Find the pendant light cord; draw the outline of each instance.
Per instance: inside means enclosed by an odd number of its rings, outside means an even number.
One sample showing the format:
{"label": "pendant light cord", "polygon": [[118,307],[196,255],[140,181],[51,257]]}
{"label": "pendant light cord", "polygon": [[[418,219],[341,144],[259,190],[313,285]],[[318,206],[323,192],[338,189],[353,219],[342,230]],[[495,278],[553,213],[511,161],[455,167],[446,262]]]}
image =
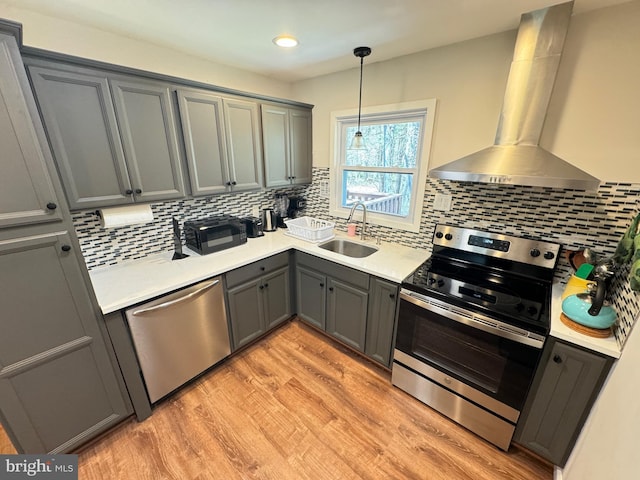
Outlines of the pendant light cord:
{"label": "pendant light cord", "polygon": [[363,61],[364,57],[360,57],[360,76],[359,97],[359,103],[358,120],[358,124],[357,131],[360,132],[361,116],[362,93],[363,71]]}

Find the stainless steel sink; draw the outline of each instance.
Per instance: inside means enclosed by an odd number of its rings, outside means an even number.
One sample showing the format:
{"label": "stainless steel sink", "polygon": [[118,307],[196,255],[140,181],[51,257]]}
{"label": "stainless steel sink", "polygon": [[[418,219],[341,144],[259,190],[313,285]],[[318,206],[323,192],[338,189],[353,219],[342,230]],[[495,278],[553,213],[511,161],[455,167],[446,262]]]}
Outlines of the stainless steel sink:
{"label": "stainless steel sink", "polygon": [[318,247],[343,255],[356,258],[361,258],[369,256],[378,250],[377,248],[343,239],[334,239],[318,245],[320,246]]}

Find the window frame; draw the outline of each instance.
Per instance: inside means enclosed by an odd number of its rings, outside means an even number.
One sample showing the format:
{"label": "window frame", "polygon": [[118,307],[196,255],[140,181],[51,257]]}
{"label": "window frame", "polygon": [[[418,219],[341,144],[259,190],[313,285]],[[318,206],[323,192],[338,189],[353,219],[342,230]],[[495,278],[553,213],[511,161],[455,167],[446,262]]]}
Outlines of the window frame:
{"label": "window frame", "polygon": [[[385,118],[391,121],[406,118],[422,117],[422,137],[419,141],[418,154],[412,188],[412,205],[407,217],[398,217],[367,211],[367,222],[372,225],[377,225],[412,232],[419,232],[424,200],[424,196],[432,143],[434,122],[436,110],[436,98],[417,101],[367,107],[362,107],[361,125],[366,125],[367,121],[384,122]],[[358,170],[343,164],[344,159],[343,150],[351,139],[344,138],[344,133],[347,127],[357,125],[357,108],[339,111],[331,112],[331,146],[332,158],[330,172],[330,214],[335,217],[347,219],[350,209],[341,206],[342,184],[342,171]],[[363,170],[384,173],[390,170],[394,173],[400,169],[385,167],[371,167]],[[412,169],[406,169],[406,173],[412,173]],[[362,218],[360,214],[355,218]]]}

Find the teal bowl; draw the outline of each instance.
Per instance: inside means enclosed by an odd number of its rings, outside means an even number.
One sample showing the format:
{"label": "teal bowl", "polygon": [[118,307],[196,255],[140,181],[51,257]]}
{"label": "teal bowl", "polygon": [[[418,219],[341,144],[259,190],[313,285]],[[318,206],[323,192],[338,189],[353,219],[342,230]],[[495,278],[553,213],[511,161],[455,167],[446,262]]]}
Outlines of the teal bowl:
{"label": "teal bowl", "polygon": [[615,311],[611,306],[603,305],[598,315],[593,316],[588,313],[589,308],[591,308],[591,297],[587,294],[580,293],[568,296],[562,301],[562,310],[565,315],[575,322],[588,327],[598,329],[606,329],[610,327],[615,323],[617,315]]}

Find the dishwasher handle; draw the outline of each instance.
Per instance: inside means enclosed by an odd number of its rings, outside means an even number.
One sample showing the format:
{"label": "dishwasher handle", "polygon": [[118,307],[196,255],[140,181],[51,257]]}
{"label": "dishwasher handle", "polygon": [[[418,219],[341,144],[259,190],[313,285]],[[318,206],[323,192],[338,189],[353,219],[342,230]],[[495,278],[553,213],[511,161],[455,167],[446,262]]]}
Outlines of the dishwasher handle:
{"label": "dishwasher handle", "polygon": [[165,309],[173,305],[187,301],[193,298],[210,289],[216,285],[221,281],[219,280],[215,280],[204,286],[188,294],[173,300],[162,303],[158,305],[134,311],[131,314],[135,316],[143,315],[149,313],[154,312]]}

